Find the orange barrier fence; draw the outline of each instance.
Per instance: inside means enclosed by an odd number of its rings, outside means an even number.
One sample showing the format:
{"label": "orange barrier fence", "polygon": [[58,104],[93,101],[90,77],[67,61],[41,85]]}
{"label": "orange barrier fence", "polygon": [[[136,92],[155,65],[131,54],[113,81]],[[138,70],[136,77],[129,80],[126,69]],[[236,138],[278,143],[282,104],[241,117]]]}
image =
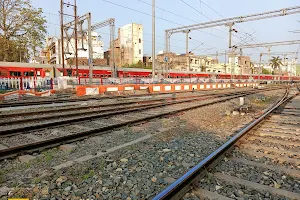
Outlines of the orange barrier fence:
{"label": "orange barrier fence", "polygon": [[121,92],[125,91],[142,90],[147,90],[151,93],[172,92],[176,92],[198,90],[216,89],[229,88],[233,86],[234,87],[249,87],[258,86],[258,84],[256,83],[248,83],[244,82],[246,83],[214,83],[192,84],[157,84],[145,85],[139,84],[117,85],[111,85],[89,86],[77,86],[76,89],[77,96],[92,95],[103,94],[107,92]]}
{"label": "orange barrier fence", "polygon": [[17,90],[19,91],[7,92],[9,93],[0,94],[0,100],[1,100],[18,99],[21,95],[25,95],[40,96],[40,97],[45,96],[50,96],[50,95],[55,93],[55,90],[49,90],[42,92],[36,92],[21,90]]}

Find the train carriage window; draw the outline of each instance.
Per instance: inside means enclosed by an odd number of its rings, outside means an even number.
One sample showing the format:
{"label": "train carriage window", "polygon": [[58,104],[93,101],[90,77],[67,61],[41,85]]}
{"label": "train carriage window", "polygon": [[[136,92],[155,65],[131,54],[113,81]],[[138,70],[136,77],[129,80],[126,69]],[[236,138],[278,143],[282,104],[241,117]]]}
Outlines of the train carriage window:
{"label": "train carriage window", "polygon": [[67,76],[70,76],[68,77],[72,76],[72,69],[67,69]]}
{"label": "train carriage window", "polygon": [[24,72],[24,76],[34,76],[34,72]]}
{"label": "train carriage window", "polygon": [[21,76],[21,72],[14,71],[10,71],[10,76]]}
{"label": "train carriage window", "polygon": [[84,74],[82,75],[85,77],[88,75]]}

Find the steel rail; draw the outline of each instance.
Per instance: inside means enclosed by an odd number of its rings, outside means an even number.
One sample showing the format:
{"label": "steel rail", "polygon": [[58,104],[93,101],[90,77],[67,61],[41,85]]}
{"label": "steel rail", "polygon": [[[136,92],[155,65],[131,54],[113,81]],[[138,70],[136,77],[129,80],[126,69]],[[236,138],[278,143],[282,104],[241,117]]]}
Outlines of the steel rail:
{"label": "steel rail", "polygon": [[[250,93],[248,94],[241,94],[233,96],[219,100],[216,100],[211,102],[179,109],[165,112],[165,113],[156,114],[151,116],[147,116],[140,118],[131,120],[126,122],[122,122],[117,124],[108,125],[104,127],[97,128],[95,129],[82,132],[63,136],[51,139],[23,145],[5,149],[0,150],[0,160],[16,156],[22,153],[28,152],[32,152],[60,145],[61,144],[68,143],[84,139],[92,135],[97,135],[101,133],[102,134],[107,131],[124,126],[145,121],[152,119],[161,117],[178,113],[198,108],[223,102],[240,97],[250,95],[255,93]],[[144,110],[140,108],[139,110]]]}
{"label": "steel rail", "polygon": [[[61,112],[73,110],[77,110],[93,108],[106,107],[113,106],[117,106],[121,105],[145,103],[151,102],[160,101],[168,99],[182,99],[187,98],[192,96],[187,96],[189,97],[177,97],[173,98],[171,97],[152,99],[136,101],[120,102],[114,103],[100,104],[96,105],[78,106],[70,108],[71,107],[64,108],[50,109],[38,111],[34,111],[18,113],[10,113],[0,114],[0,118],[16,116],[32,115],[37,114],[42,114],[54,112]],[[217,94],[203,94],[199,95],[193,95],[196,97],[212,95],[219,95]],[[225,93],[219,93],[221,94],[225,94],[234,93],[232,92],[229,92]],[[174,93],[169,93],[167,94],[171,95]],[[75,105],[70,105],[73,106]]]}
{"label": "steel rail", "polygon": [[[123,95],[113,96],[112,96],[92,97],[80,99],[56,99],[49,100],[35,101],[13,102],[15,103],[0,103],[0,108],[13,107],[23,106],[38,105],[45,104],[62,103],[84,101],[96,100],[115,99],[124,99],[134,97],[154,96],[164,95],[168,94],[172,94],[174,93],[166,92],[162,92],[164,93],[160,93],[142,94],[135,94],[128,96]],[[177,92],[173,92],[177,94],[184,93],[188,93],[193,91],[179,91]],[[208,89],[204,89],[206,90],[200,90],[203,91],[211,91]],[[229,89],[227,88],[225,89],[217,89],[220,90],[224,90]]]}
{"label": "steel rail", "polygon": [[[264,91],[275,90],[270,88],[263,90],[255,90],[235,92],[231,93],[215,94],[207,97],[203,96],[195,97],[185,100],[181,100],[175,101],[170,97],[171,102],[164,102],[154,103],[147,105],[140,105],[129,107],[127,107],[123,110],[112,108],[105,111],[103,110],[104,113],[92,114],[95,111],[87,111],[80,113],[73,114],[73,116],[78,116],[78,114],[91,114],[93,115],[84,116],[49,122],[38,123],[25,126],[18,127],[10,129],[6,129],[0,130],[0,136],[10,136],[18,134],[20,132],[30,130],[35,130],[54,126],[63,125],[69,123],[84,121],[88,120],[95,119],[103,118],[118,114],[125,114],[131,112],[141,111],[142,110],[156,108],[164,106],[172,105],[191,102],[201,100],[224,97],[232,95],[249,95]],[[72,116],[67,114],[61,114],[63,115],[48,116],[37,118],[35,118],[18,120],[16,121],[20,123],[24,122],[28,122],[43,119],[56,118],[66,116]],[[10,125],[15,123],[8,121],[6,122],[1,122],[0,125],[6,124]],[[2,128],[6,126],[2,126]]]}
{"label": "steel rail", "polygon": [[152,199],[155,200],[161,200],[180,199],[184,194],[190,190],[190,186],[202,176],[213,166],[220,160],[225,153],[232,149],[239,139],[241,139],[244,135],[255,127],[267,117],[275,110],[291,98],[287,98],[289,93],[289,89],[287,89],[283,97],[267,111],[263,114],[261,116],[231,138],[220,147],[191,169],[161,192]]}
{"label": "steel rail", "polygon": [[[110,112],[97,114],[86,116],[82,116],[80,117],[62,120],[51,122],[40,123],[27,126],[17,127],[18,128],[0,130],[0,136],[9,136],[13,134],[13,135],[19,132],[29,130],[33,130],[50,127],[51,126],[63,125],[69,123],[77,122],[82,121],[107,117],[118,114],[125,114],[131,112],[139,111],[147,109],[157,108],[159,107],[177,104],[190,102],[195,101],[201,99],[205,99],[207,98],[200,97],[198,98],[194,98],[186,100],[176,101],[170,102],[166,102],[150,105],[135,106],[134,108],[126,108],[123,110],[114,111]],[[247,91],[243,92],[239,92],[230,94],[228,95],[239,95],[237,94],[245,95],[249,95],[255,93],[254,91]],[[227,94],[223,94],[216,97],[215,98],[226,96],[227,96]],[[7,123],[10,124],[10,122]]]}

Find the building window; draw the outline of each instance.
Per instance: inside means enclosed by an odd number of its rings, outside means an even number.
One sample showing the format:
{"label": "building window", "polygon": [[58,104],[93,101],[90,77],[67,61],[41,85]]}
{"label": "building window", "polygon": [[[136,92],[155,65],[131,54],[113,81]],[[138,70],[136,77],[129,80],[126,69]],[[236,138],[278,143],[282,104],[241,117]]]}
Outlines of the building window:
{"label": "building window", "polygon": [[247,64],[247,61],[245,61],[245,64]]}
{"label": "building window", "polygon": [[141,49],[139,49],[139,54],[141,54]]}
{"label": "building window", "polygon": [[141,38],[139,38],[139,43],[141,43]]}

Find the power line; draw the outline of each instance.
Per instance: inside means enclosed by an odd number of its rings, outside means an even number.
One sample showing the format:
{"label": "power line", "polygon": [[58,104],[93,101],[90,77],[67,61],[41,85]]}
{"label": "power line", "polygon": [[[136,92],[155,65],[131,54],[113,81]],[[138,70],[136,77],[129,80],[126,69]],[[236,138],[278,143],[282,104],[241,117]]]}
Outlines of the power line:
{"label": "power line", "polygon": [[[198,0],[201,2],[203,3],[201,4],[203,4],[209,8],[220,16],[224,18],[227,18],[219,12],[214,9],[202,0]],[[240,30],[245,32],[246,34],[247,32],[244,31],[240,26],[236,25]],[[261,43],[256,39],[255,37],[256,41],[256,42]],[[255,31],[253,28],[252,29]]]}
{"label": "power line", "polygon": [[[208,19],[211,21],[213,21],[211,18],[204,14],[194,7],[189,4],[183,0],[180,1],[182,2],[187,5],[187,6],[191,8]],[[201,4],[201,2],[207,6],[214,11],[218,13],[221,17],[226,18],[219,13],[203,2],[204,1],[199,0],[200,2]],[[242,39],[242,38],[235,35],[232,35],[235,37],[240,39],[241,41]],[[218,30],[220,31],[224,31],[223,32],[227,33],[227,30],[225,27],[224,28],[226,31],[222,30]],[[219,29],[214,29],[217,30]]]}
{"label": "power line", "polygon": [[[149,16],[153,17],[151,16],[153,15],[137,10],[132,8],[119,4],[117,4],[117,3],[106,0],[101,0],[103,1],[117,6],[122,7],[136,12]],[[181,26],[183,26],[183,25],[173,21],[160,17],[155,16],[155,18],[171,23]],[[203,33],[211,35],[219,38],[222,39],[226,40],[226,38],[215,35],[211,33],[206,32],[198,30],[199,32],[203,32]]]}
{"label": "power line", "polygon": [[[154,7],[157,8],[161,10],[169,13],[174,15],[188,20],[194,22],[199,23],[196,21],[186,17],[170,11],[160,7],[156,6]],[[145,4],[152,6],[153,5],[149,3],[142,0],[136,0],[139,1]]]}
{"label": "power line", "polygon": [[[56,26],[60,26],[60,25],[55,23],[49,22],[46,23],[51,24]],[[197,42],[192,42],[192,44],[199,44],[200,42],[193,39],[191,39]],[[185,44],[185,40],[175,39],[173,39],[177,41],[184,42]],[[148,35],[152,36],[152,34],[143,32],[144,35]],[[164,38],[164,36],[156,35],[156,37]],[[204,44],[203,45],[203,46],[212,47],[212,46]],[[183,48],[181,47],[180,47],[172,45],[172,47]],[[57,14],[49,13],[50,14],[56,15]],[[96,32],[100,33],[99,31]],[[130,37],[125,37],[128,38]],[[158,44],[160,43],[155,43]],[[137,32],[136,30],[135,32]],[[107,34],[106,32],[105,34]],[[214,48],[216,48],[215,46]]]}
{"label": "power line", "polygon": [[[186,47],[181,46],[171,45],[171,47],[180,49],[184,49]],[[97,31],[98,33],[106,35],[110,35],[110,33],[103,32]],[[204,46],[210,47],[210,49],[212,48],[216,48],[218,47],[209,46],[211,45],[201,44]],[[193,39],[192,40],[197,41],[192,43],[194,44],[198,44],[201,42]],[[57,26],[61,26],[58,24],[48,22],[46,23],[52,24]],[[202,50],[201,48],[197,48],[192,51],[198,51]],[[147,43],[151,43],[151,41],[148,41],[143,39],[142,41]],[[165,44],[161,43],[157,43],[157,41],[155,44],[164,46],[163,45]],[[131,37],[122,36],[124,37],[120,37],[122,38],[126,38],[127,39]],[[143,33],[143,34],[148,35],[153,35],[148,33]],[[177,40],[179,41],[186,42],[182,40],[181,40]],[[159,36],[157,37],[162,37],[163,39],[163,36]],[[132,36],[136,36],[138,35],[134,35]],[[222,51],[225,49],[221,49]],[[134,32],[137,33],[137,31]]]}

